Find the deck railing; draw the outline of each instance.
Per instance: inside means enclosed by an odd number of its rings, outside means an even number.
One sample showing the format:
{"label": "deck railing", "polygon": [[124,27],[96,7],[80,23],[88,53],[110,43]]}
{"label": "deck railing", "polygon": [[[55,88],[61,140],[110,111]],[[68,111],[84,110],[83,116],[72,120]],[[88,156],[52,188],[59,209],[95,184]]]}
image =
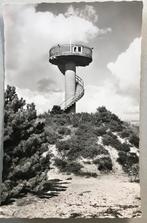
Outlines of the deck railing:
{"label": "deck railing", "polygon": [[[78,44],[65,44],[61,45],[58,45],[51,48],[49,52],[49,56],[50,58],[55,56],[70,55],[79,55],[89,57],[91,58],[92,56],[92,48],[90,48],[90,47]],[[74,51],[74,47],[80,47],[81,49],[80,51],[76,50],[77,51]]]}

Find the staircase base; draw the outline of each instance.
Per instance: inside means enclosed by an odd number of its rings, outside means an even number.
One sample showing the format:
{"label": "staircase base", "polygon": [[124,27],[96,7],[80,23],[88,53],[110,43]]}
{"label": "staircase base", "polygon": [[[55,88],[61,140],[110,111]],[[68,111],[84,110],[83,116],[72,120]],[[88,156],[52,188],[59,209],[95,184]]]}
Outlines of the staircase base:
{"label": "staircase base", "polygon": [[65,112],[66,113],[75,113],[76,111],[76,103],[66,109]]}

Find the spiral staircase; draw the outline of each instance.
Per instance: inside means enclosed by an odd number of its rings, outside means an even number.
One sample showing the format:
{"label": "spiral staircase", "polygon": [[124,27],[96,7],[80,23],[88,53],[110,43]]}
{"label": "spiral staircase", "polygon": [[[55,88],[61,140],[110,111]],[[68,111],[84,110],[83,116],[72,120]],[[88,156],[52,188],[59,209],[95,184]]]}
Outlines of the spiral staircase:
{"label": "spiral staircase", "polygon": [[79,100],[83,97],[84,93],[84,83],[82,79],[77,75],[76,76],[76,87],[75,94],[72,98],[68,98],[68,99],[63,101],[62,104],[60,104],[61,109],[65,111],[71,107],[73,105]]}
{"label": "spiral staircase", "polygon": [[[67,110],[68,109],[83,97],[84,93],[84,82],[77,74],[76,76],[76,84],[75,95],[73,97],[69,98],[68,99],[63,101],[60,105],[61,109],[66,112]],[[65,75],[65,66],[63,65],[58,65],[59,70]]]}

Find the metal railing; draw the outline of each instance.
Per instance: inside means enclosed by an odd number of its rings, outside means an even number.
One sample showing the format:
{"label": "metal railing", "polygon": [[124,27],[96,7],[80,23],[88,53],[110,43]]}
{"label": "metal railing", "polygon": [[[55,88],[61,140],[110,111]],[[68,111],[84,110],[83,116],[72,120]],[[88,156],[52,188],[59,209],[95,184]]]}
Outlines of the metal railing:
{"label": "metal railing", "polygon": [[61,109],[65,110],[64,111],[70,107],[83,97],[84,93],[84,83],[82,79],[83,78],[80,78],[77,74],[76,77],[76,87],[75,94],[74,96],[63,101],[60,105]]}
{"label": "metal railing", "polygon": [[[58,45],[51,48],[49,52],[49,58],[56,57],[56,56],[69,55],[79,55],[89,57],[91,58],[92,56],[92,48],[90,48],[90,47],[79,44],[67,44],[59,45],[58,43]],[[79,51],[74,52],[73,48],[75,47],[81,47],[81,51],[77,52]]]}

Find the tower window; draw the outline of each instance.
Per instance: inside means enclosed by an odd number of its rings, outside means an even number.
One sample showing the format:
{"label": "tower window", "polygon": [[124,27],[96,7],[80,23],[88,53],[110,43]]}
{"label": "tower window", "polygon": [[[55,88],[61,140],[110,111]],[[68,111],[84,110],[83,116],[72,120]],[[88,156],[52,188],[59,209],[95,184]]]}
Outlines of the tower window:
{"label": "tower window", "polygon": [[78,50],[78,52],[82,52],[82,49],[79,45]]}
{"label": "tower window", "polygon": [[80,46],[74,46],[73,48],[73,52],[80,53],[82,52],[82,47]]}
{"label": "tower window", "polygon": [[75,53],[77,51],[77,47],[75,45],[73,49],[74,51]]}

